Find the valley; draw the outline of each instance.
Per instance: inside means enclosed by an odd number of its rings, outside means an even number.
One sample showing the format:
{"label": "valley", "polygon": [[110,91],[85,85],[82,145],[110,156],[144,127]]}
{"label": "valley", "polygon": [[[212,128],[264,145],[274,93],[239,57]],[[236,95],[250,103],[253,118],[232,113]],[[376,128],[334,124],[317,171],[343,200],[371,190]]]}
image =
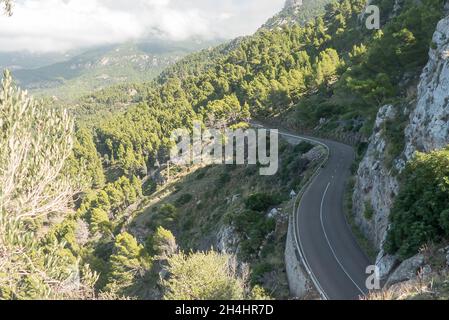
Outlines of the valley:
{"label": "valley", "polygon": [[24,68],[13,64],[13,73],[20,86],[39,96],[50,96],[58,100],[73,101],[89,93],[107,88],[116,84],[148,82],[154,79],[164,70],[192,52],[212,47],[220,41],[209,42],[192,39],[188,41],[172,42],[157,40],[151,40],[145,42],[106,46],[92,49],[82,53],[66,57],[59,57],[63,61],[43,66],[37,64],[35,68]]}

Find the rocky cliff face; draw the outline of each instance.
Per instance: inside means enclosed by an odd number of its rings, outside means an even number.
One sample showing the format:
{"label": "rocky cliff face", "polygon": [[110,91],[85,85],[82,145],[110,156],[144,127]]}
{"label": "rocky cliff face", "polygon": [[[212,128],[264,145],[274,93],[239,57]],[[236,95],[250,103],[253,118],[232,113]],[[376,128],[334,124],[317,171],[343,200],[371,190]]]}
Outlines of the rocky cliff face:
{"label": "rocky cliff face", "polygon": [[449,143],[449,16],[439,22],[438,26],[433,38],[432,50],[430,50],[430,59],[422,74],[420,83],[418,89],[418,100],[416,108],[412,113],[410,123],[406,130],[406,155],[409,159],[416,151],[423,151],[427,152],[444,147]]}
{"label": "rocky cliff face", "polygon": [[[449,144],[449,16],[440,21],[433,38],[432,48],[429,55],[430,59],[421,76],[416,102],[410,111],[410,118],[407,124],[404,134],[405,149],[401,159],[394,161],[393,168],[388,168],[385,159],[387,155],[385,152],[387,143],[383,130],[385,122],[398,116],[400,112],[408,112],[403,109],[391,106],[384,106],[379,110],[373,134],[370,140],[367,152],[358,170],[353,201],[356,220],[362,230],[380,250],[388,230],[390,210],[399,189],[399,185],[396,176],[404,167],[405,162],[411,159],[416,151],[427,152],[444,147]],[[395,258],[386,255],[381,251],[376,262],[381,270],[381,275],[384,279],[392,270],[396,263]]]}
{"label": "rocky cliff face", "polygon": [[384,135],[383,126],[385,122],[396,118],[399,111],[393,105],[388,105],[380,108],[376,121],[373,134],[370,139],[370,143],[367,152],[360,165],[358,170],[353,200],[354,208],[356,215],[356,221],[366,236],[380,249],[386,232],[388,227],[388,218],[394,197],[397,193],[399,188],[397,179],[394,175],[392,169],[387,168],[385,162],[387,142]]}

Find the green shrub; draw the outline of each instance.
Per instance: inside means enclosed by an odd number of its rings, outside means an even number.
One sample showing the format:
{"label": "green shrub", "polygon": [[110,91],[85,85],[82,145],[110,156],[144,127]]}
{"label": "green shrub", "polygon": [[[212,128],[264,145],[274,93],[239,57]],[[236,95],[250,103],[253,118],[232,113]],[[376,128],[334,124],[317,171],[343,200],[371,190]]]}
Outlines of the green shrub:
{"label": "green shrub", "polygon": [[246,210],[246,211],[232,215],[232,220],[237,232],[242,235],[243,240],[241,243],[241,247],[240,258],[246,261],[253,259],[260,249],[268,234],[275,230],[276,222],[273,218],[267,218],[264,213],[250,210]]}
{"label": "green shrub", "polygon": [[200,170],[196,176],[195,179],[198,180],[203,180],[201,179],[205,178],[207,171],[205,170]]}
{"label": "green shrub", "polygon": [[442,228],[444,229],[447,236],[449,236],[449,209],[445,209],[440,215],[440,221],[439,219]]}
{"label": "green shrub", "polygon": [[231,175],[227,172],[223,172],[225,173],[220,174],[217,184],[217,187],[221,188],[222,187],[223,187],[228,183],[231,181]]}
{"label": "green shrub", "polygon": [[157,187],[157,185],[150,179],[149,179],[143,184],[142,189],[142,191],[144,196],[149,196],[155,192]]}
{"label": "green shrub", "polygon": [[302,142],[296,146],[295,145],[294,151],[295,153],[299,153],[303,154],[308,152],[314,148],[315,147],[311,144],[307,142],[304,141]]}
{"label": "green shrub", "polygon": [[404,259],[416,254],[421,247],[428,242],[438,242],[449,235],[448,211],[449,207],[449,147],[447,149],[426,154],[418,153],[415,157],[407,166],[402,176],[403,185],[395,202],[390,216],[391,224],[385,248],[388,253],[398,253]]}
{"label": "green shrub", "polygon": [[260,283],[261,278],[267,273],[273,271],[273,267],[270,263],[266,262],[255,264],[252,270],[251,279],[251,283],[254,285]]}
{"label": "green shrub", "polygon": [[368,148],[369,144],[366,142],[360,142],[357,146],[357,157],[360,158],[364,156]]}
{"label": "green shrub", "polygon": [[162,205],[159,211],[161,215],[168,216],[172,216],[176,215],[177,211],[176,207],[171,204],[166,204]]}
{"label": "green shrub", "polygon": [[265,193],[257,193],[248,197],[245,201],[245,205],[247,209],[255,211],[264,211],[268,210],[272,206],[280,204],[282,202],[280,199],[279,195],[273,195]]}
{"label": "green shrub", "polygon": [[157,212],[154,208],[155,213],[152,215],[152,219],[147,225],[148,229],[155,230],[161,226],[168,229],[172,229],[177,221],[179,217],[177,208],[171,204],[164,204]]}
{"label": "green shrub", "polygon": [[245,279],[241,279],[236,270],[235,260],[230,256],[213,252],[205,253],[192,253],[188,255],[181,253],[171,256],[168,260],[168,268],[169,278],[161,282],[165,292],[164,296],[164,300],[233,300],[244,299],[245,287]]}
{"label": "green shrub", "polygon": [[365,207],[364,216],[366,220],[371,221],[373,218],[375,213],[371,203],[368,201],[366,202],[365,203]]}
{"label": "green shrub", "polygon": [[179,184],[177,184],[174,189],[173,193],[176,194],[183,190],[183,186]]}
{"label": "green shrub", "polygon": [[391,120],[386,121],[384,125],[385,135],[387,142],[387,148],[385,152],[386,156],[386,165],[391,168],[395,159],[399,157],[405,148],[405,133],[404,133],[407,123],[407,118],[404,114],[399,117]]}
{"label": "green shrub", "polygon": [[193,198],[193,195],[189,194],[183,194],[177,199],[175,203],[177,207],[185,205],[191,202]]}

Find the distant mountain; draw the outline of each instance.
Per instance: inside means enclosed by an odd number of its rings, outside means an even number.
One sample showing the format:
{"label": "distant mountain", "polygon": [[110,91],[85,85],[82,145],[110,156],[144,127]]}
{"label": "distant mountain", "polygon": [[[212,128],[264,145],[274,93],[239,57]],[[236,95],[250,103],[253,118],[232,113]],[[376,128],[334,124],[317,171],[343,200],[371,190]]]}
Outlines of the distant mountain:
{"label": "distant mountain", "polygon": [[274,30],[274,29],[283,27],[284,26],[291,26],[295,24],[303,25],[318,15],[325,12],[324,11],[325,6],[333,0],[287,0],[283,9],[283,10],[267,21],[262,27],[262,29]]}
{"label": "distant mountain", "polygon": [[59,62],[35,68],[25,69],[9,66],[13,71],[15,78],[20,85],[36,94],[50,95],[65,100],[71,100],[90,92],[102,89],[115,84],[127,82],[136,82],[152,80],[166,68],[192,52],[215,45],[219,41],[209,42],[192,41],[180,42],[172,42],[151,41],[139,43],[130,43],[118,45],[113,45],[96,48],[75,56],[71,56]]}
{"label": "distant mountain", "polygon": [[30,69],[39,68],[47,65],[54,64],[59,62],[68,60],[75,55],[81,52],[73,53],[37,53],[27,52],[23,52],[0,52],[0,70],[7,69],[11,70]]}

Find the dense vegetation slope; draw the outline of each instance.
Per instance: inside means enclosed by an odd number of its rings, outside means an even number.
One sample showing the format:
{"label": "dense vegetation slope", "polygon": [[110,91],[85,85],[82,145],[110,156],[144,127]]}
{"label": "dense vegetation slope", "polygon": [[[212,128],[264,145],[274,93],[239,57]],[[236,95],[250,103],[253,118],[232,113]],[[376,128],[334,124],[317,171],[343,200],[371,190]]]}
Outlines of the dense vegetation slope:
{"label": "dense vegetation slope", "polygon": [[[189,127],[194,119],[201,119],[209,126],[235,125],[248,118],[248,111],[255,117],[267,119],[278,119],[291,126],[319,134],[330,135],[336,138],[355,137],[355,142],[360,141],[359,151],[363,153],[363,141],[370,135],[373,121],[379,106],[405,97],[407,86],[414,83],[426,60],[431,37],[437,22],[441,17],[443,1],[427,0],[420,4],[410,1],[405,3],[399,13],[385,21],[382,31],[370,31],[365,29],[359,19],[366,1],[346,0],[327,5],[325,14],[303,27],[298,25],[271,31],[261,31],[254,36],[241,39],[212,51],[206,51],[192,56],[166,71],[156,82],[145,85],[117,88],[101,92],[83,100],[82,104],[95,115],[96,106],[126,106],[126,111],[99,120],[97,125],[89,130],[93,133],[97,151],[105,168],[107,179],[119,190],[138,177],[143,178],[158,164],[167,161],[167,134],[177,127]],[[135,200],[118,196],[117,208],[123,210]],[[383,11],[392,12],[388,2],[381,2]]]}
{"label": "dense vegetation slope", "polygon": [[[164,176],[164,165],[168,159],[169,136],[175,128],[191,128],[193,120],[199,119],[211,127],[240,126],[251,117],[277,121],[300,130],[341,139],[350,139],[362,154],[379,106],[407,99],[407,88],[413,84],[426,61],[432,33],[442,14],[443,0],[405,1],[398,12],[383,18],[382,30],[366,30],[360,18],[366,4],[366,0],[340,0],[327,5],[324,14],[305,24],[259,31],[256,35],[237,40],[217,48],[192,55],[164,72],[156,81],[135,85],[123,85],[105,89],[80,99],[71,109],[78,115],[76,138],[68,172],[84,187],[76,199],[77,211],[57,224],[44,220],[34,222],[36,231],[47,225],[50,230],[42,239],[45,244],[66,242],[68,246],[60,253],[74,261],[79,259],[100,275],[95,289],[109,294],[142,297],[160,297],[165,288],[165,298],[173,297],[176,287],[190,269],[207,260],[213,268],[216,261],[232,265],[226,257],[176,255],[178,245],[184,249],[202,249],[211,243],[200,236],[215,230],[214,222],[231,225],[240,240],[239,260],[250,263],[253,273],[252,282],[273,290],[265,276],[280,266],[278,254],[283,233],[273,219],[266,216],[267,210],[282,203],[288,207],[288,199],[283,198],[290,189],[299,187],[305,176],[293,177],[293,171],[305,174],[311,167],[298,159],[293,147],[283,147],[283,170],[271,181],[261,181],[251,173],[254,168],[203,168],[168,186]],[[232,286],[214,297],[253,298],[262,292],[259,287],[252,291],[247,289],[243,275],[236,273],[229,279]],[[401,249],[399,238],[408,237],[410,232],[399,229],[392,241],[391,251]],[[157,282],[168,266],[169,270],[179,270],[169,282]],[[239,194],[243,197],[229,206],[223,196],[213,196],[222,191],[227,198]],[[392,13],[391,1],[374,1],[385,12]],[[231,191],[243,176],[248,177],[235,195]],[[211,188],[207,192],[189,193],[188,188]],[[161,194],[161,184],[170,189],[168,194]],[[275,193],[276,189],[282,191],[279,199]],[[395,134],[396,126],[392,125],[391,136]],[[268,203],[258,208],[257,203]],[[194,224],[201,220],[201,227]]]}

